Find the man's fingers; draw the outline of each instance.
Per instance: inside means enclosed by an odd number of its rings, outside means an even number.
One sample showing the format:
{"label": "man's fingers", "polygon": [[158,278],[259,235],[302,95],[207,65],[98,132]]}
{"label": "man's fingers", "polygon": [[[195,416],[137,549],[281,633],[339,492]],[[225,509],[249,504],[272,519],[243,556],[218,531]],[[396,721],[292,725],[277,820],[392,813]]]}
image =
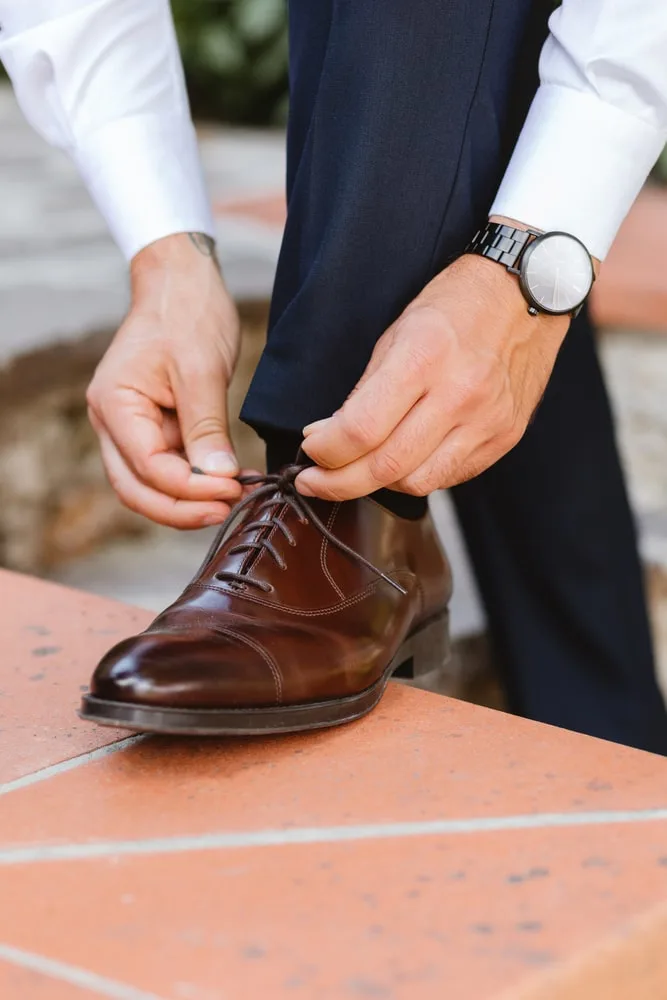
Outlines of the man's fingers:
{"label": "man's fingers", "polygon": [[394,431],[380,447],[342,468],[332,470],[313,467],[304,471],[296,480],[297,488],[304,493],[308,489],[314,495],[326,499],[350,499],[367,495],[381,488],[391,487],[396,482],[408,476],[432,455],[449,429],[448,424],[451,418],[446,412],[442,412],[427,396],[416,403]]}
{"label": "man's fingers", "polygon": [[391,486],[393,490],[420,496],[426,496],[438,489],[447,489],[475,478],[498,461],[518,442],[520,435],[482,437],[468,426],[460,426],[453,429],[436,451],[411,474]]}
{"label": "man's fingers", "polygon": [[303,444],[304,451],[319,465],[328,469],[338,469],[346,466],[379,447],[383,443],[427,389],[427,374],[421,360],[404,338],[388,350],[375,370],[366,378],[333,416],[310,427]]}
{"label": "man's fingers", "polygon": [[184,447],[191,466],[208,475],[224,477],[233,477],[239,474],[239,467],[229,433],[227,410],[227,378],[221,365],[212,364],[209,369],[202,371],[179,372],[174,378],[174,390],[179,421]]}
{"label": "man's fingers", "polygon": [[181,529],[195,529],[214,524],[222,523],[229,512],[229,506],[222,502],[210,503],[181,500],[166,496],[142,482],[136,477],[125,461],[104,427],[99,427],[98,432],[103,462],[110,482],[118,496],[126,506],[158,523]]}
{"label": "man's fingers", "polygon": [[448,432],[440,443],[434,442],[434,428],[444,426],[434,416],[431,406],[424,402],[417,405],[381,449],[341,469],[331,470],[312,467],[300,474],[296,481],[297,488],[305,495],[330,500],[345,500],[367,495],[382,487],[418,496],[426,496],[435,491],[457,485],[478,475],[496,462],[516,444],[520,436],[512,431],[502,435],[491,434],[481,426],[471,423],[457,425]]}
{"label": "man's fingers", "polygon": [[[240,477],[254,477],[261,476],[262,472],[256,469],[245,468],[240,471]],[[242,497],[244,498],[251,494],[258,488],[258,483],[253,485],[244,485],[242,488]]]}
{"label": "man's fingers", "polygon": [[225,479],[193,473],[188,460],[179,453],[182,446],[181,435],[174,415],[161,409],[146,397],[132,390],[124,390],[109,398],[101,415],[91,408],[90,419],[99,436],[103,429],[110,437],[135,477],[158,492],[175,499],[194,501],[235,501],[241,497],[241,488],[234,478]]}

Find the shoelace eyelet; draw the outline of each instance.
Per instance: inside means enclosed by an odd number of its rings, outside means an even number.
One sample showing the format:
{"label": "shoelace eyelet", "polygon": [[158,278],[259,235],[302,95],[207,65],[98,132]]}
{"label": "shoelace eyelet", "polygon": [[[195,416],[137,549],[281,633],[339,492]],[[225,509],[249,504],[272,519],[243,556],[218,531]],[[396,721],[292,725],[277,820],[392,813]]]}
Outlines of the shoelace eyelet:
{"label": "shoelace eyelet", "polygon": [[[249,494],[236,506],[236,514],[258,499],[263,500],[258,512],[286,504],[295,512],[301,525],[312,524],[332,545],[368,569],[404,596],[408,591],[362,555],[334,535],[295,488],[294,481],[304,466],[293,465],[287,467],[278,474],[240,476],[238,481],[245,486],[258,485],[257,495]],[[215,577],[238,591],[246,590],[249,584],[258,587],[266,593],[275,593],[275,587],[262,581],[250,578],[238,572],[223,571]],[[271,533],[268,538],[261,538],[257,541],[241,542],[229,550],[229,554],[266,550],[284,571],[287,567],[270,541]],[[266,519],[266,527],[275,527],[283,522],[276,521],[274,511]],[[282,530],[292,548],[298,543],[291,538],[288,530]],[[216,553],[214,547],[205,562],[206,566]],[[259,528],[265,526],[252,523],[245,528]],[[241,523],[239,529],[244,530]]]}

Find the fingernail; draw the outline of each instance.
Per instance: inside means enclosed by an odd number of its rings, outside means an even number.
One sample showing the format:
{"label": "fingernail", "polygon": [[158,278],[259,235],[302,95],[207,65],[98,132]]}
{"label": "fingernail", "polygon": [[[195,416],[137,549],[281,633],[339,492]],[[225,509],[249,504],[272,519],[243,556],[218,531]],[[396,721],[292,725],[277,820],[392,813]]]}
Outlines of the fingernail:
{"label": "fingernail", "polygon": [[210,453],[202,462],[201,468],[204,474],[219,475],[235,475],[238,471],[238,464],[234,456],[228,452],[222,451]]}
{"label": "fingernail", "polygon": [[309,497],[315,497],[316,495],[312,490],[307,482],[304,482],[301,476],[296,479],[295,484],[297,489],[300,494]]}
{"label": "fingernail", "polygon": [[321,420],[316,421],[304,427],[302,432],[305,437],[315,431],[320,429],[328,423],[330,418],[326,418]]}
{"label": "fingernail", "polygon": [[223,523],[226,518],[224,516],[214,515],[206,515],[202,520],[202,526],[217,526]]}

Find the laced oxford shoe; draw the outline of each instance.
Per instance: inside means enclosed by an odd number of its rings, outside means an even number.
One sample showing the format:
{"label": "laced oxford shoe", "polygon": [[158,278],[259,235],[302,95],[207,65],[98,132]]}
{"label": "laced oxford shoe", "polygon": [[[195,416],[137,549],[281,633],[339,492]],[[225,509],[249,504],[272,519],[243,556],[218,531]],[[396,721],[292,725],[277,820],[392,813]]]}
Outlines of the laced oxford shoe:
{"label": "laced oxford shoe", "polygon": [[246,477],[245,482],[258,487],[232,510],[197,574],[179,599],[156,618],[146,631],[115,646],[98,665],[81,709],[82,718],[139,731],[201,735],[260,734],[305,730],[341,724],[363,716],[377,705],[392,674],[423,677],[440,669],[448,655],[448,603],[451,593],[451,573],[429,514],[418,520],[401,519],[368,498],[340,503],[304,499],[293,484],[301,466],[294,465],[275,475]]}

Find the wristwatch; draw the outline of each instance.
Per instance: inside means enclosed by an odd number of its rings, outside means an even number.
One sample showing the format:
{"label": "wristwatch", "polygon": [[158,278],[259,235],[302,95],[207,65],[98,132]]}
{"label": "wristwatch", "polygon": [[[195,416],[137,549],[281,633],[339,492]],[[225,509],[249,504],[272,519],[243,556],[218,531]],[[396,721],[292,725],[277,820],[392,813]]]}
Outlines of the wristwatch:
{"label": "wristwatch", "polygon": [[574,317],[579,313],[593,285],[595,274],[591,256],[582,242],[572,235],[561,232],[542,233],[529,229],[520,229],[504,223],[488,222],[475,236],[465,252],[483,256],[505,266],[510,273],[517,276],[522,293],[528,304],[528,311],[533,315],[544,313],[559,315],[570,314]]}

